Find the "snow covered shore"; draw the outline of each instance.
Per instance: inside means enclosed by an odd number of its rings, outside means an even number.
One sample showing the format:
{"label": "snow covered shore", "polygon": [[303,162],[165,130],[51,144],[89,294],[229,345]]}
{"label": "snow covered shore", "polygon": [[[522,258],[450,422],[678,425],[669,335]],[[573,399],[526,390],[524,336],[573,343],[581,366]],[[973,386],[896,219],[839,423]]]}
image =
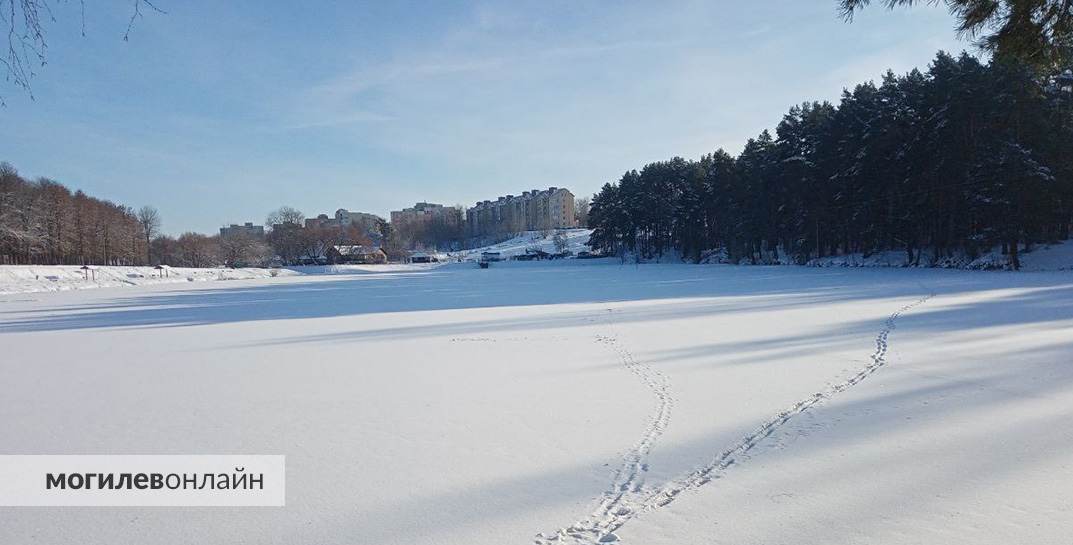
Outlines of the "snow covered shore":
{"label": "snow covered shore", "polygon": [[95,288],[225,280],[245,280],[298,274],[289,270],[254,268],[231,269],[223,268],[169,268],[163,272],[147,266],[106,266],[94,267],[92,271],[84,271],[78,266],[0,265],[0,294],[78,290]]}
{"label": "snow covered shore", "polygon": [[[77,266],[0,266],[0,294],[77,290],[102,287],[131,286],[217,280],[243,280],[296,275],[333,275],[399,273],[415,273],[438,268],[443,264],[422,264],[294,266],[279,269],[247,268],[241,269],[211,268],[170,268],[165,277],[151,267],[98,267],[87,281],[86,273]],[[999,270],[1007,267],[1008,258],[996,250],[975,258],[951,258],[935,261],[924,255],[915,266],[908,264],[905,252],[887,251],[865,256],[858,254],[820,258],[806,264],[811,267],[893,268],[938,268],[984,270]],[[523,253],[528,249],[537,249],[550,253],[556,252],[553,236],[531,231],[499,243],[452,254],[456,258],[476,261],[484,251],[499,252],[504,260]],[[1073,270],[1073,242],[1039,246],[1021,255],[1022,271],[1056,271]],[[590,250],[586,244],[592,231],[585,229],[572,229],[564,232],[567,251],[575,253]],[[711,265],[721,262],[717,254],[705,261]],[[662,262],[680,262],[679,258],[669,255]]]}
{"label": "snow covered shore", "polygon": [[[811,260],[807,265],[822,267],[838,266],[853,267],[904,267],[945,268],[975,270],[1001,270],[1010,268],[1008,255],[1003,255],[998,248],[974,258],[965,255],[940,258],[935,258],[925,251],[911,263],[905,251],[887,251],[865,256],[861,254],[828,257]],[[1066,241],[1054,244],[1037,245],[1030,251],[1022,251],[1019,257],[1021,264],[1020,271],[1046,271],[1073,270],[1073,242]]]}
{"label": "snow covered shore", "polygon": [[[1009,268],[1009,257],[1002,254],[998,247],[975,257],[960,255],[934,259],[929,250],[924,250],[910,263],[905,251],[883,251],[868,255],[852,254],[819,258],[808,261],[805,265],[811,267],[914,268],[932,268],[978,270],[1003,270]],[[1020,257],[1022,271],[1050,271],[1073,270],[1073,240],[1052,244],[1035,245],[1031,250],[1022,250]],[[462,252],[464,259],[476,259],[485,251],[499,252],[504,259],[525,253],[526,249],[538,249],[551,253],[555,253],[554,233],[526,232],[499,243]],[[587,245],[592,229],[572,229],[564,231],[567,250],[574,253],[592,250]],[[798,265],[790,256],[780,255],[765,265]],[[702,263],[711,264],[727,264],[725,256],[717,252],[706,257]],[[649,262],[676,263],[684,261],[677,254],[669,253],[659,260]],[[633,262],[633,257],[626,257],[625,262]]]}
{"label": "snow covered shore", "polygon": [[[937,259],[929,249],[923,250],[911,260],[905,251],[888,250],[865,255],[860,253],[813,258],[804,265],[811,267],[914,268],[931,268],[977,270],[1010,270],[1009,256],[1002,254],[998,247],[975,257],[971,257],[962,253]],[[1064,241],[1053,244],[1037,245],[1030,250],[1022,249],[1020,255],[1021,271],[1050,271],[1073,270],[1073,241]],[[779,255],[763,265],[798,265],[791,256]],[[716,252],[705,257],[702,262],[712,264],[726,264],[727,260],[724,254]]]}

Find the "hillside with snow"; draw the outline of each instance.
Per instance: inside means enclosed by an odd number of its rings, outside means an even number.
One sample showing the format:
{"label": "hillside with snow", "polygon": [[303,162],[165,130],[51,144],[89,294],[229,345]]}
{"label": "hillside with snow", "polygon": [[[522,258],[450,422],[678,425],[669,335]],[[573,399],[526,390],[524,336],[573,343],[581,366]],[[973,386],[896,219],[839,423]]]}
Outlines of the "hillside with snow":
{"label": "hillside with snow", "polygon": [[[555,241],[556,231],[547,232],[533,231],[527,231],[502,242],[494,244],[452,253],[452,255],[470,261],[479,259],[483,252],[498,252],[504,260],[514,256],[525,254],[527,250],[538,250],[548,253],[558,253]],[[561,231],[566,239],[566,251],[576,254],[580,252],[590,250],[587,243],[592,232],[590,229],[568,229]]]}

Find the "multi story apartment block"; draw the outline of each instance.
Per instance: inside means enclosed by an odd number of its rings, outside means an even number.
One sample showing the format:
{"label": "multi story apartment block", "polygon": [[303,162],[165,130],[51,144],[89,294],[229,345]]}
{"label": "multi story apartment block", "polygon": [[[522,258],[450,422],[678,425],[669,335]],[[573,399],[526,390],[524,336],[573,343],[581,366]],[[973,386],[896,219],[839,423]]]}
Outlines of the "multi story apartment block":
{"label": "multi story apartment block", "polygon": [[259,225],[255,225],[251,222],[247,222],[242,225],[232,224],[229,226],[220,228],[220,237],[227,237],[237,235],[245,235],[256,238],[263,238],[265,235],[264,227]]}
{"label": "multi story apartment block", "polygon": [[351,212],[345,209],[340,209],[335,212],[334,217],[330,217],[325,214],[321,214],[314,218],[309,218],[305,220],[305,228],[319,228],[326,227],[343,228],[353,226],[368,234],[374,234],[378,233],[378,223],[382,219],[374,214],[359,212]]}
{"label": "multi story apartment block", "polygon": [[500,197],[495,201],[482,201],[467,210],[466,218],[468,235],[475,237],[497,235],[503,235],[530,230],[544,230],[576,227],[577,223],[574,213],[574,196],[570,191],[564,188],[551,187],[545,191],[538,190],[524,191],[520,196],[508,195]]}
{"label": "multi story apartment block", "polygon": [[392,211],[390,214],[392,224],[428,222],[441,220],[448,225],[457,225],[461,219],[461,215],[460,211],[452,207],[446,207],[440,204],[422,202],[418,202],[412,207],[397,211]]}

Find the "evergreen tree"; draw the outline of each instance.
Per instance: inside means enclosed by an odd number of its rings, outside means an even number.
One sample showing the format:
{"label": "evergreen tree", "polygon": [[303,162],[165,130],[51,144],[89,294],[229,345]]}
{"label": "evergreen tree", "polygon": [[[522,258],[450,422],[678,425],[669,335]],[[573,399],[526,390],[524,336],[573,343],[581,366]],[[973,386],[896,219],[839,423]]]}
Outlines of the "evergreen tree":
{"label": "evergreen tree", "polygon": [[1039,78],[1031,67],[998,59],[986,65],[966,54],[956,57],[940,52],[925,73],[915,70],[901,76],[887,72],[878,86],[870,81],[844,92],[839,104],[808,102],[792,107],[774,130],[749,140],[736,158],[721,150],[694,161],[678,157],[625,173],[617,183],[608,183],[593,197],[590,218],[593,247],[611,253],[631,252],[643,258],[658,258],[671,249],[692,262],[715,250],[734,263],[804,262],[815,257],[860,252],[904,250],[908,264],[962,253],[972,258],[987,248],[1001,246],[1009,253],[1011,267],[1019,267],[1019,247],[1068,238],[1073,220],[1073,96],[1050,78]]}

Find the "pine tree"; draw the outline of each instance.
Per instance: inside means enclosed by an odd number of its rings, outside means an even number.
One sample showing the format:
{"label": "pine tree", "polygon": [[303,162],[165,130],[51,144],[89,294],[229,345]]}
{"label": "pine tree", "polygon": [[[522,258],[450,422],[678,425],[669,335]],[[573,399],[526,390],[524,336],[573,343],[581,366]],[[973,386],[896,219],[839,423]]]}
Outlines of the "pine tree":
{"label": "pine tree", "polygon": [[672,249],[694,262],[711,249],[721,251],[730,262],[766,263],[788,258],[797,262],[843,253],[901,250],[909,263],[921,263],[929,249],[936,259],[962,253],[973,256],[987,248],[1004,244],[1013,266],[1019,266],[1019,246],[1069,237],[1073,218],[1073,98],[1026,66],[997,59],[985,66],[969,54],[954,57],[940,51],[926,73],[915,70],[901,76],[888,72],[878,86],[870,82],[845,91],[838,105],[807,102],[789,109],[773,135],[767,131],[748,141],[737,158],[721,150],[692,161],[678,157],[625,173],[616,183],[607,183],[593,199],[590,215],[593,247],[610,253],[633,252],[644,258],[660,257]]}

